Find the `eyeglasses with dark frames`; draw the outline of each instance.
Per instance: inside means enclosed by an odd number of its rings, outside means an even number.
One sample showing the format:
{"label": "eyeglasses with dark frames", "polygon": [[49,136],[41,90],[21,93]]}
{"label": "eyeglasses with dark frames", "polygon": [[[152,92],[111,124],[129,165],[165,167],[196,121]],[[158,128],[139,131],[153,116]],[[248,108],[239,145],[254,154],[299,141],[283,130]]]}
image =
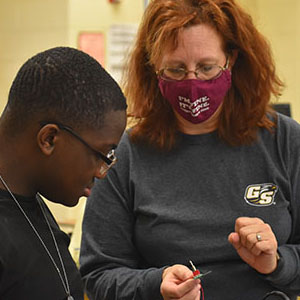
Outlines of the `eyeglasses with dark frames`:
{"label": "eyeglasses with dark frames", "polygon": [[59,129],[64,130],[69,133],[74,137],[76,138],[83,144],[93,152],[98,159],[104,161],[105,165],[104,163],[100,168],[100,174],[103,175],[117,162],[117,159],[115,155],[115,149],[111,149],[107,155],[105,155],[101,152],[96,150],[91,146],[78,134],[71,128],[60,123],[56,122],[40,122],[41,126],[44,126],[48,124],[53,124],[57,125]]}

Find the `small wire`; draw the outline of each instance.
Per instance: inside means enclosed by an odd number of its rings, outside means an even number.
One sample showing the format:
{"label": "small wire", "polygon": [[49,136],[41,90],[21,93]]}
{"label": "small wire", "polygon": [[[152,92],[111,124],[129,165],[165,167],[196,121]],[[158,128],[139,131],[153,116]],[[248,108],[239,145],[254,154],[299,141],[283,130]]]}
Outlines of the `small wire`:
{"label": "small wire", "polygon": [[192,261],[190,259],[189,262],[191,264],[193,271],[197,271],[197,270]]}
{"label": "small wire", "polygon": [[[204,276],[210,273],[211,271],[206,272],[201,274],[199,270],[197,269],[196,268],[192,261],[190,259],[189,262],[192,268],[194,277],[192,278],[195,279],[199,279]],[[201,284],[201,294],[200,299],[204,300],[204,290]]]}
{"label": "small wire", "polygon": [[264,296],[263,300],[264,300],[268,298],[270,297],[268,296],[276,295],[280,297],[282,299],[286,300],[290,300],[290,298],[284,293],[280,291],[273,291],[268,293]]}

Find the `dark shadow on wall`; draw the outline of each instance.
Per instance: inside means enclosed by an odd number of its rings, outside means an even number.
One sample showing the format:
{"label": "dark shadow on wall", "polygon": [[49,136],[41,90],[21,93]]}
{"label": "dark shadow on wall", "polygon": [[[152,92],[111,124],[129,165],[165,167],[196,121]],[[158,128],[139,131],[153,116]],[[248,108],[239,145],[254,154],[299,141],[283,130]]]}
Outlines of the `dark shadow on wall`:
{"label": "dark shadow on wall", "polygon": [[279,104],[274,104],[271,106],[275,109],[274,110],[287,116],[291,117],[291,108],[289,103],[279,103],[281,104],[277,103]]}

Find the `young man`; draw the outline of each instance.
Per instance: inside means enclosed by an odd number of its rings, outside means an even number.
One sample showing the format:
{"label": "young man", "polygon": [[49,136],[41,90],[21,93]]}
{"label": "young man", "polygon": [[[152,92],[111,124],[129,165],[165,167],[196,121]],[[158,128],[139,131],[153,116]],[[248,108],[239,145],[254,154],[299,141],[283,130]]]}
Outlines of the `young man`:
{"label": "young man", "polygon": [[90,56],[78,50],[66,47],[58,47],[40,53],[28,60],[20,69],[11,87],[8,102],[0,119],[0,235],[1,239],[0,254],[0,299],[11,300],[42,300],[83,299],[81,278],[68,251],[69,238],[60,229],[40,196],[41,195],[52,201],[68,206],[75,206],[81,196],[89,196],[95,179],[101,179],[116,161],[114,150],[126,126],[126,101],[118,85],[104,69]]}

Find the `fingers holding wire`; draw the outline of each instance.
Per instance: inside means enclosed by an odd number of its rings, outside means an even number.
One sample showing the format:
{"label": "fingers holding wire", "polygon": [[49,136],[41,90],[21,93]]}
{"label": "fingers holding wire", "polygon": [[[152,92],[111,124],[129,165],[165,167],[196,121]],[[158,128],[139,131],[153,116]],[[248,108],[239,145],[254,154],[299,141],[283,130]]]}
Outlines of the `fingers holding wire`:
{"label": "fingers holding wire", "polygon": [[165,269],[162,276],[162,281],[160,290],[164,300],[194,300],[199,299],[198,295],[200,294],[200,289],[201,287],[199,279],[193,279],[193,272],[184,265],[175,265]]}

